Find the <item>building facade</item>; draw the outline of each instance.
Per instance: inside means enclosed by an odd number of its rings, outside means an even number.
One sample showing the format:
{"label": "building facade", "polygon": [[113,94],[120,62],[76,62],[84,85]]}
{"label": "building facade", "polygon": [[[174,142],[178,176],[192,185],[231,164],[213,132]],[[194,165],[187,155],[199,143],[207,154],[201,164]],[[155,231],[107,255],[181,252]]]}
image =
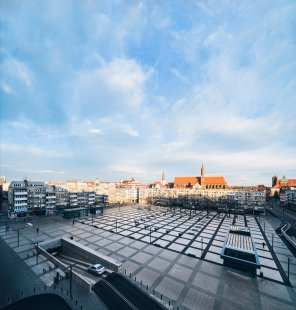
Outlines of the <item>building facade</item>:
{"label": "building facade", "polygon": [[296,186],[295,188],[291,188],[286,190],[282,190],[280,193],[280,202],[281,206],[289,208],[291,208],[295,209],[296,207]]}
{"label": "building facade", "polygon": [[173,187],[177,189],[188,188],[205,190],[210,189],[227,189],[227,183],[223,176],[214,176],[206,177],[205,175],[205,171],[204,164],[202,164],[201,172],[201,176],[187,177],[175,177],[174,183]]}
{"label": "building facade", "polygon": [[287,179],[284,175],[280,180],[277,176],[273,176],[272,179],[271,196],[274,196],[275,192],[279,192],[277,193],[279,194],[281,190],[285,190],[291,188],[296,187],[296,179]]}
{"label": "building facade", "polygon": [[96,193],[87,191],[83,192],[70,192],[54,185],[48,185],[43,182],[34,182],[26,180],[22,181],[12,181],[9,186],[8,191],[8,201],[9,207],[8,212],[8,216],[13,218],[14,217],[23,216],[34,213],[40,215],[67,208],[84,207],[88,207],[94,205],[96,200]]}

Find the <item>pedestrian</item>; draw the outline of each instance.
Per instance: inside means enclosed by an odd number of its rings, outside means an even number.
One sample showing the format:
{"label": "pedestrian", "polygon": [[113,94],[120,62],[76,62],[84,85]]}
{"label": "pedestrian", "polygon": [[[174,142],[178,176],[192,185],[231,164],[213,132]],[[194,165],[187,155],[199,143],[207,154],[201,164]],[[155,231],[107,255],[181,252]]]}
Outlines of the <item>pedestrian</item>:
{"label": "pedestrian", "polygon": [[264,250],[265,244],[264,240],[262,243],[263,248]]}
{"label": "pedestrian", "polygon": [[39,232],[39,228],[37,226],[36,231],[37,235]]}

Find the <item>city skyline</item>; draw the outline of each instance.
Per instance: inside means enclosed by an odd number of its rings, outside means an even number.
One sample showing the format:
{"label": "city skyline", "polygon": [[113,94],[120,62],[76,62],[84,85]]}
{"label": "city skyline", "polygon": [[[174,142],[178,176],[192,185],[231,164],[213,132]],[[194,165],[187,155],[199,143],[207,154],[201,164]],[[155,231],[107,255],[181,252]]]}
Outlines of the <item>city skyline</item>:
{"label": "city skyline", "polygon": [[223,175],[229,185],[270,185],[272,176],[296,178],[296,141],[292,134],[296,131],[295,89],[296,55],[295,19],[296,5],[294,1],[243,3],[236,2],[180,1],[169,2],[131,1],[42,2],[30,1],[1,1],[1,113],[1,162],[0,173],[10,180],[27,179],[44,181],[64,181],[68,179],[114,181],[133,177],[144,183],[159,180],[164,169],[168,181],[173,181],[175,176],[200,175],[201,162],[205,162],[206,176]]}

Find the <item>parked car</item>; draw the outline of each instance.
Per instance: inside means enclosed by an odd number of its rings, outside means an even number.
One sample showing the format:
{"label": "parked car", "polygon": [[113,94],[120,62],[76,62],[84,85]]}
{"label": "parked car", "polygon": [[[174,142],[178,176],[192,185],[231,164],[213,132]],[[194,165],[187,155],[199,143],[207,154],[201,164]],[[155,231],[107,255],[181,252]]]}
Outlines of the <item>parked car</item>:
{"label": "parked car", "polygon": [[100,264],[94,264],[96,265],[92,265],[88,267],[88,271],[91,273],[96,274],[94,275],[99,275],[103,274],[106,270],[106,268]]}

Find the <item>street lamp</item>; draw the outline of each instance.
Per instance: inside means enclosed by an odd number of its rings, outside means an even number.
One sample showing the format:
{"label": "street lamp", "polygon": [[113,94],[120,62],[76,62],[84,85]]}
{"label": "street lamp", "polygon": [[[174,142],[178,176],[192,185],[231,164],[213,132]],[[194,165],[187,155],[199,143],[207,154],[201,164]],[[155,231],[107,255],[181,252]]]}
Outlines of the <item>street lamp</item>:
{"label": "street lamp", "polygon": [[69,284],[70,298],[72,298],[72,267],[76,265],[78,263],[74,263],[70,265],[64,269],[62,270],[66,270],[68,269],[70,270],[70,274],[69,276],[70,280]]}
{"label": "street lamp", "polygon": [[21,229],[25,229],[23,228],[18,228],[17,231],[17,247],[19,247],[19,232]]}
{"label": "street lamp", "polygon": [[150,225],[150,245],[151,243],[151,233],[152,227]]}
{"label": "street lamp", "polygon": [[45,240],[40,240],[33,243],[35,245],[36,243],[36,265],[38,265],[38,261],[39,247],[39,243],[44,241]]}

